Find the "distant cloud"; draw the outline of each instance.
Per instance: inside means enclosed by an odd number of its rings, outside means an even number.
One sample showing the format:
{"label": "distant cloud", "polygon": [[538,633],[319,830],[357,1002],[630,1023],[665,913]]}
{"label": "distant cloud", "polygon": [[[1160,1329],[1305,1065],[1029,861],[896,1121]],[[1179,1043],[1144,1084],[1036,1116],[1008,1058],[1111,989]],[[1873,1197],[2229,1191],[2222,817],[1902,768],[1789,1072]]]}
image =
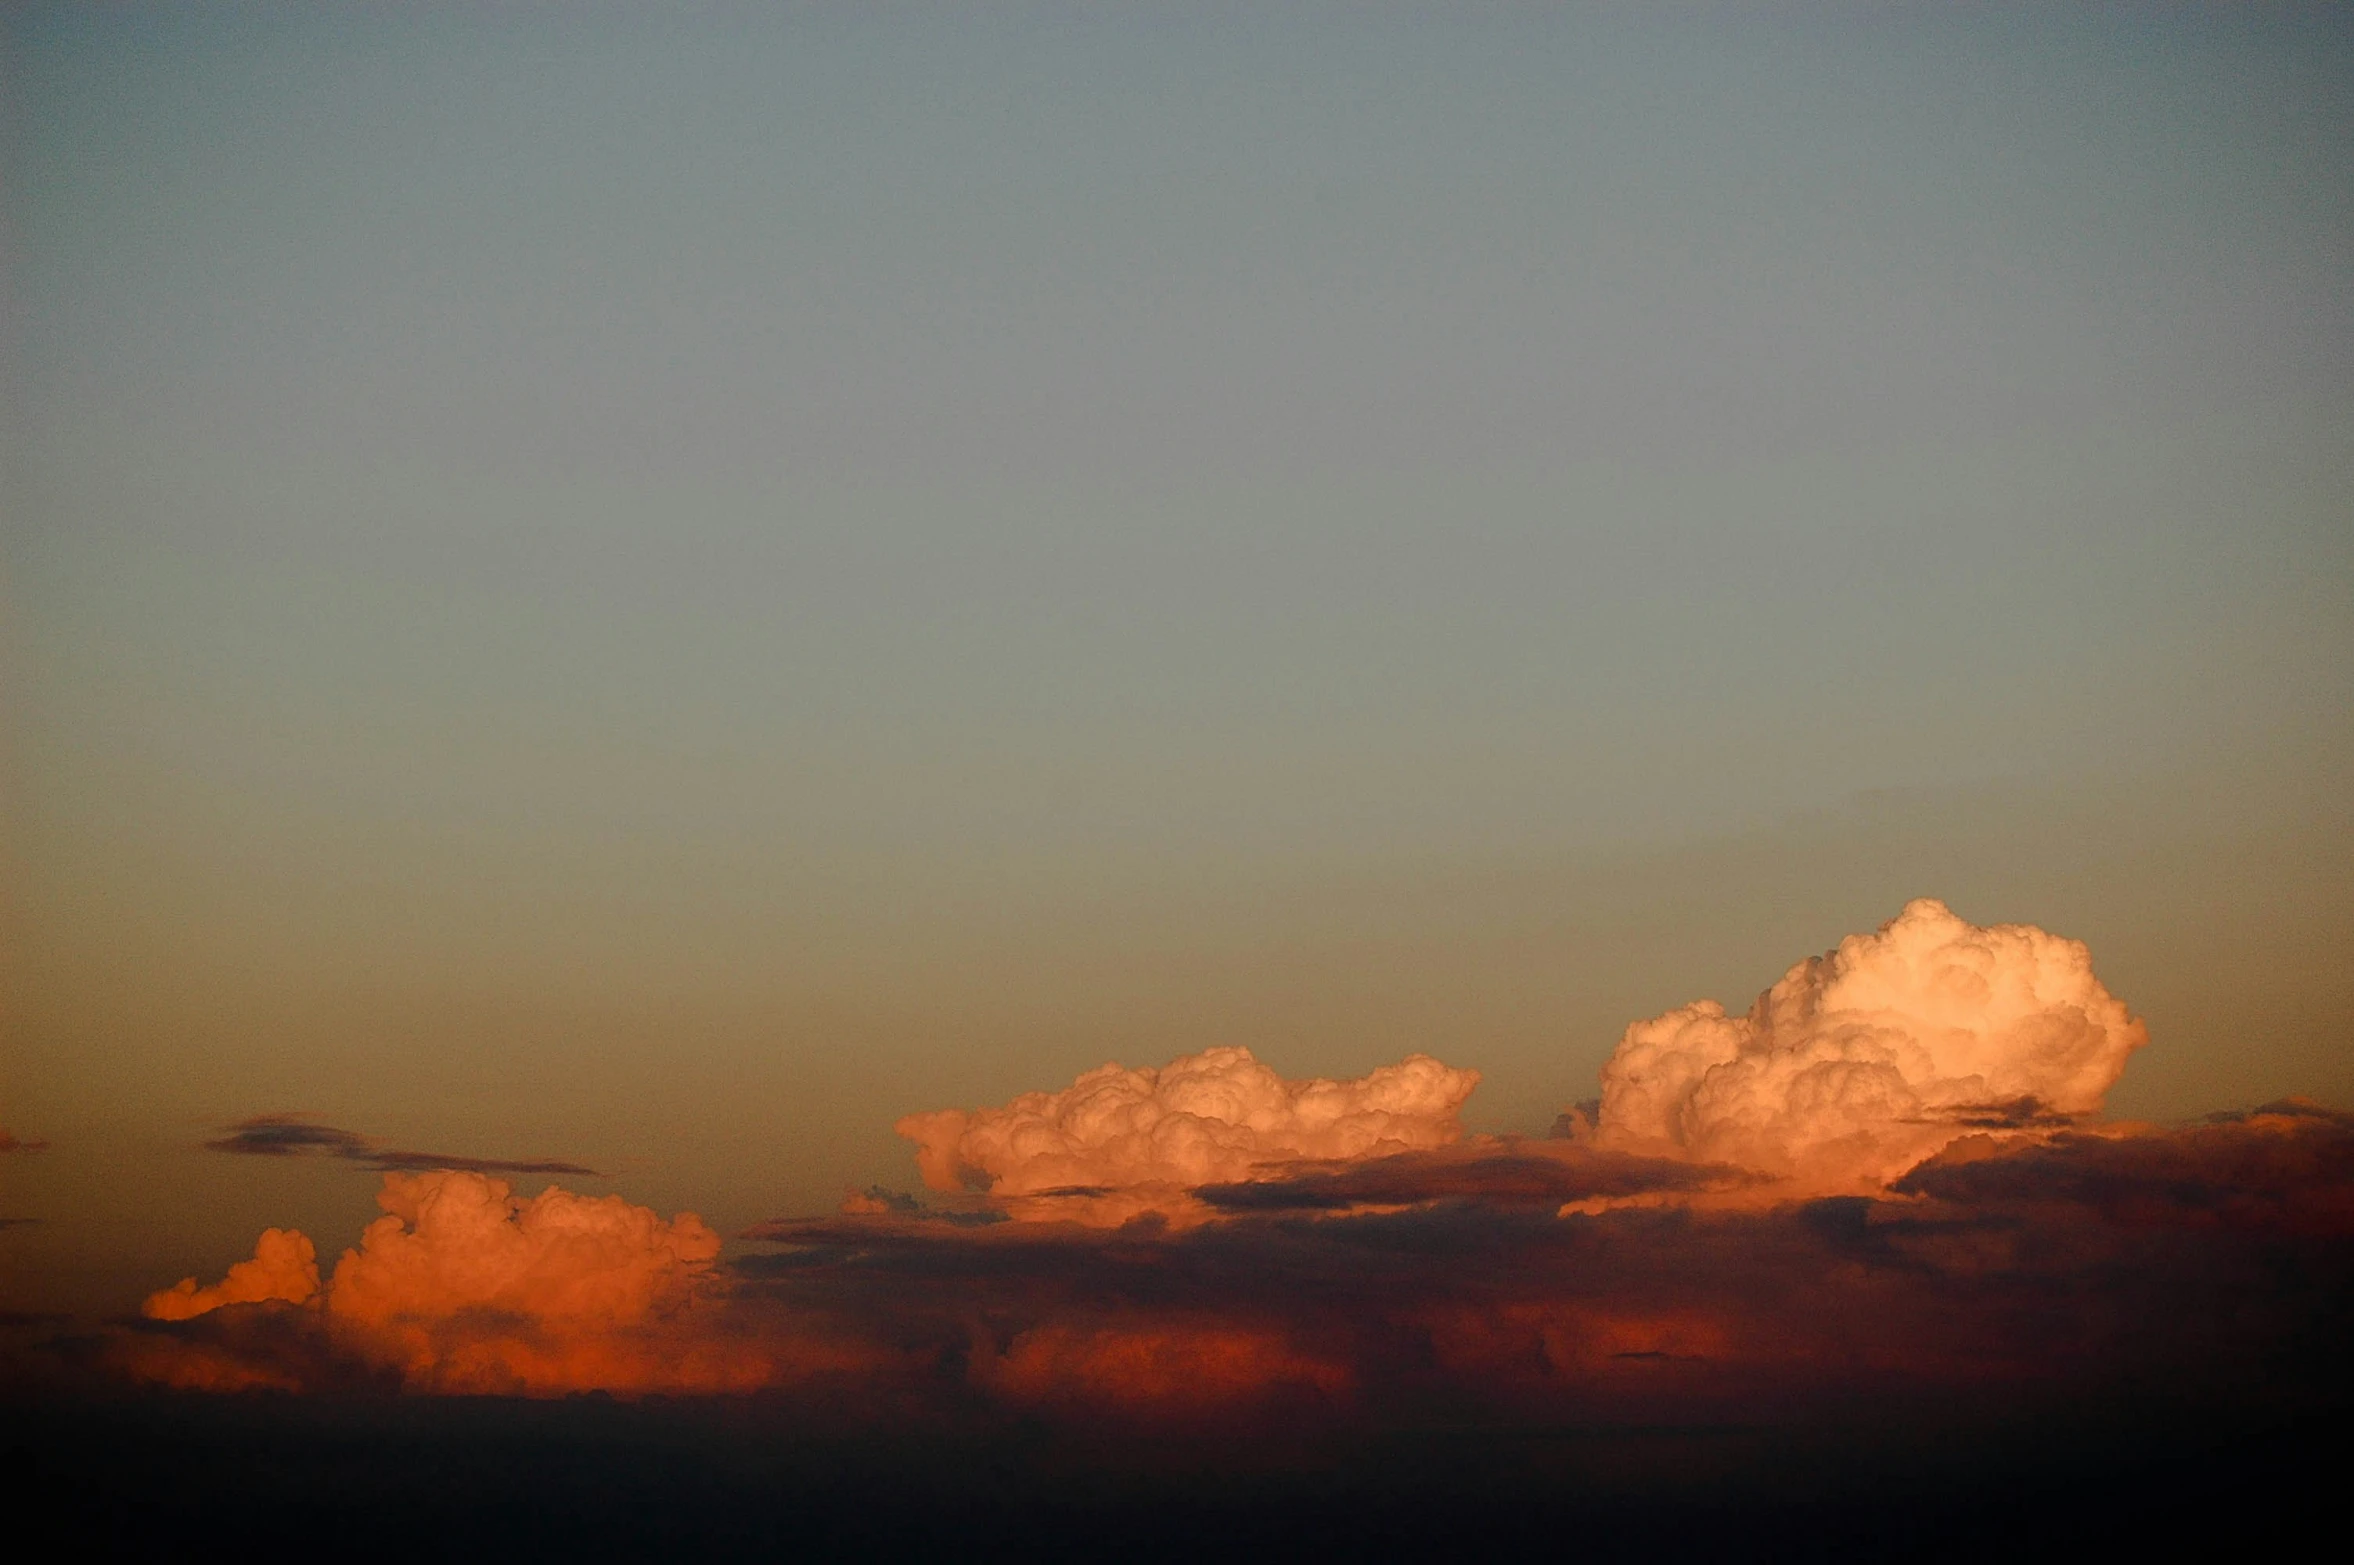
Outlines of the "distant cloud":
{"label": "distant cloud", "polygon": [[810,1370],[875,1360],[881,1350],[859,1343],[840,1351],[753,1311],[728,1313],[715,1266],[721,1239],[692,1212],[667,1219],[615,1196],[589,1197],[552,1187],[529,1199],[480,1172],[443,1169],[421,1174],[387,1173],[377,1200],[384,1211],[322,1281],[312,1240],[298,1232],[271,1228],[260,1237],[253,1258],[230,1267],[224,1282],[207,1287],[190,1278],[148,1297],[142,1312],[150,1322],[183,1328],[177,1336],[150,1331],[124,1339],[116,1363],[134,1378],[192,1389],[287,1388],[379,1382],[434,1393],[553,1394],[579,1390],[718,1393],[788,1383]]}
{"label": "distant cloud", "polygon": [[307,1302],[319,1289],[319,1273],[313,1241],[298,1231],[270,1228],[258,1238],[254,1258],[232,1265],[222,1283],[201,1288],[192,1276],[149,1297],[142,1306],[142,1315],[155,1320],[186,1320],[229,1305],[280,1302],[299,1305]]}
{"label": "distant cloud", "polygon": [[2292,1104],[2184,1127],[1968,1134],[1882,1193],[1762,1201],[1753,1176],[1570,1144],[1488,1142],[1203,1189],[1217,1220],[1176,1226],[1149,1212],[1120,1227],[971,1217],[874,1198],[880,1211],[764,1223],[744,1236],[780,1252],[722,1263],[717,1236],[694,1218],[554,1189],[528,1201],[481,1173],[387,1174],[380,1217],[322,1282],[301,1236],[275,1232],[213,1288],[190,1279],[150,1300],[151,1321],[122,1337],[114,1364],[136,1378],[195,1388],[393,1386],[440,1393],[706,1392],[835,1385],[859,1405],[1160,1424],[1381,1420],[1390,1408],[1447,1405],[1502,1419],[1720,1417],[1856,1398],[2107,1396],[2154,1382],[2217,1397],[2328,1398],[2339,1344],[2354,1297],[2354,1117]]}
{"label": "distant cloud", "polygon": [[2027,925],[1975,926],[1932,899],[1916,900],[1874,934],[1849,936],[1831,953],[1797,963],[1740,1017],[1704,1000],[1630,1026],[1604,1069],[1596,1135],[1600,1145],[1746,1165],[1820,1191],[1868,1189],[1887,1183],[1970,1130],[2052,1128],[2096,1112],[2133,1052],[2147,1043],[2147,1029],[2099,982],[2085,946]]}
{"label": "distant cloud", "polygon": [[1630,1028],[1594,1106],[1580,1105],[1547,1140],[1461,1136],[1456,1113],[1477,1077],[1420,1055],[1349,1082],[1284,1080],[1242,1050],[1210,1050],[1152,1071],[1106,1066],[1061,1091],[903,1121],[935,1198],[869,1186],[830,1215],[763,1222],[741,1235],[764,1250],[731,1263],[701,1219],[552,1187],[527,1200],[483,1167],[559,1171],[564,1165],[430,1159],[292,1115],[249,1119],[215,1145],[246,1155],[324,1157],[386,1168],[376,1219],[323,1279],[308,1237],[273,1229],[214,1286],[190,1278],[149,1298],[146,1321],[117,1329],[107,1363],[135,1380],[199,1389],[397,1387],[418,1392],[547,1395],[783,1391],[907,1418],[1264,1431],[1439,1415],[1538,1426],[1742,1420],[1804,1408],[2097,1405],[2149,1389],[2296,1411],[2342,1407],[2350,1378],[2343,1323],[2354,1314],[2354,1115],[2292,1100],[2172,1128],[2100,1123],[2091,1116],[2143,1030],[2094,977],[2084,947],[2025,926],[1980,927],[1918,902],[1880,931],[1796,967],[1742,1019],[1700,1005]]}
{"label": "distant cloud", "polygon": [[1460,1138],[1459,1110],[1480,1077],[1419,1053],[1350,1081],[1284,1079],[1241,1048],[1221,1047],[1177,1059],[1164,1067],[1132,1069],[1111,1063],[1086,1073],[1061,1093],[1028,1093],[1001,1107],[921,1113],[898,1121],[898,1133],[917,1144],[918,1166],[927,1185],[939,1191],[984,1190],[1017,1214],[1114,1225],[1151,1210],[1183,1219],[1200,1210],[1186,1193],[1200,1186],[1274,1178],[1288,1165],[1353,1161],[1445,1146]]}
{"label": "distant cloud", "polygon": [[1222,1212],[1340,1211],[1457,1201],[1499,1208],[1557,1208],[1566,1204],[1667,1192],[1688,1193],[1743,1184],[1752,1178],[1740,1170],[1674,1160],[1636,1157],[1563,1141],[1526,1142],[1482,1140],[1437,1152],[1403,1154],[1356,1164],[1308,1168],[1282,1177],[1203,1187],[1194,1194],[1207,1205]]}
{"label": "distant cloud", "polygon": [[912,1215],[921,1209],[919,1200],[910,1194],[873,1184],[862,1191],[855,1191],[845,1196],[839,1209],[844,1215],[862,1215],[875,1216],[891,1214]]}
{"label": "distant cloud", "polygon": [[253,1156],[276,1157],[314,1156],[352,1162],[378,1171],[447,1169],[478,1172],[603,1177],[594,1170],[572,1162],[548,1159],[524,1160],[480,1158],[387,1148],[362,1134],[289,1115],[260,1115],[232,1125],[226,1135],[205,1143],[206,1150]]}

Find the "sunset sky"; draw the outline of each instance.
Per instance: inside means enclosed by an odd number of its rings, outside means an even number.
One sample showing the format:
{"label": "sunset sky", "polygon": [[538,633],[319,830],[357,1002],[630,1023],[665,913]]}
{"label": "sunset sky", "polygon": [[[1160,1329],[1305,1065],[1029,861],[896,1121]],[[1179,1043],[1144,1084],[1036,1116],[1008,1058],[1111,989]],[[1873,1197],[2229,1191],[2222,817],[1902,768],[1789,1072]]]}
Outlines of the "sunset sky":
{"label": "sunset sky", "polygon": [[[314,1235],[323,1270],[375,1215],[382,1174],[477,1160],[578,1165],[561,1183],[739,1234],[923,1183],[900,1122],[1236,1045],[1283,1078],[1353,1081],[1419,1052],[1478,1075],[1460,1129],[1539,1137],[1601,1080],[1628,1025],[1710,997],[1737,1015],[1791,966],[1934,896],[1973,926],[2029,925],[2087,945],[2099,980],[2148,1030],[2103,1111],[2163,1123],[2294,1097],[2354,1104],[2354,30],[2342,9],[2118,7],[1326,7],[9,7],[0,30],[0,1078],[0,1304],[116,1316],[186,1274],[213,1282],[271,1226]],[[310,1157],[227,1154],[274,1122],[348,1133]]]}

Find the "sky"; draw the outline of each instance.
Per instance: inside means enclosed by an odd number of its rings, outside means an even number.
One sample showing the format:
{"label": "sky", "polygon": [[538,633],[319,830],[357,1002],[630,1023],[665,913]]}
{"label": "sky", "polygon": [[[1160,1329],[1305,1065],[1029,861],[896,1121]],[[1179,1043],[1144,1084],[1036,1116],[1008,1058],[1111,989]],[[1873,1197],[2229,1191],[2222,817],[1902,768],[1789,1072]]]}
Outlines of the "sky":
{"label": "sky", "polygon": [[[1356,1079],[1418,1051],[1481,1075],[1461,1128],[1538,1136],[1598,1085],[1627,1026],[1711,996],[1737,1014],[1791,965],[1935,896],[1975,925],[2028,924],[2077,941],[2150,1038],[2105,1097],[2111,1116],[2170,1122],[2287,1097],[2354,1102],[2354,733],[2354,31],[2342,12],[2288,8],[1181,8],[31,7],[0,17],[0,942],[0,1217],[10,1308],[118,1312],[185,1273],[216,1277],[269,1225],[321,1233],[321,1264],[374,1214],[385,1150],[595,1168],[572,1187],[701,1215],[722,1238],[918,1178],[900,1118],[1061,1090],[1084,1071],[1245,1047],[1285,1079]],[[329,1157],[223,1155],[258,1115],[357,1137]]]}

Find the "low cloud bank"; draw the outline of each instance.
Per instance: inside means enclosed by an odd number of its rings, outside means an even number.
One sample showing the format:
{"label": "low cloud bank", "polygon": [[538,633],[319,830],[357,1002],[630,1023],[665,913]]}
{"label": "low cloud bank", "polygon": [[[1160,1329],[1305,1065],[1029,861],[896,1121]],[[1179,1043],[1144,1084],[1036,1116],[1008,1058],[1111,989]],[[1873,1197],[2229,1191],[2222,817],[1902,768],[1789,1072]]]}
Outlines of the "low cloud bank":
{"label": "low cloud bank", "polygon": [[205,1389],[390,1385],[432,1392],[704,1392],[851,1386],[857,1407],[930,1421],[1008,1416],[1263,1431],[1295,1421],[1376,1425],[1425,1415],[1534,1421],[1752,1418],[1853,1399],[2060,1402],[2163,1386],[2168,1394],[2289,1404],[2338,1396],[2350,1381],[2344,1322],[2354,1316],[2354,1117],[2290,1105],[2188,1127],[2076,1129],[2037,1139],[1981,1132],[1958,1139],[1885,1192],[1760,1203],[1732,1171],[1577,1146],[1448,1149],[1204,1190],[1220,1219],[1191,1225],[991,1221],[875,1200],[881,1212],[774,1221],[750,1232],[756,1252],[729,1266],[701,1223],[553,1190],[525,1203],[479,1174],[388,1178],[387,1212],[304,1302],[306,1247],[281,1233],[214,1289],[167,1289],[117,1361],[140,1379]]}
{"label": "low cloud bank", "polygon": [[1739,1019],[1702,1003],[1632,1026],[1604,1072],[1599,1114],[1558,1139],[1463,1138],[1457,1115],[1477,1076],[1419,1055],[1354,1081],[1286,1081],[1241,1050],[1212,1050],[1151,1071],[1105,1066],[1061,1091],[902,1121],[938,1203],[870,1187],[827,1217],[764,1222],[742,1236],[760,1248],[729,1265],[701,1220],[552,1188],[527,1201],[479,1171],[387,1175],[379,1218],[322,1280],[308,1239],[275,1229],[219,1284],[165,1289],[114,1361],[136,1378],[210,1389],[388,1384],[429,1392],[703,1392],[838,1386],[865,1417],[1091,1420],[1258,1431],[1321,1421],[1373,1425],[1425,1417],[1519,1420],[1736,1420],[1879,1397],[1907,1406],[2166,1394],[2325,1407],[2354,1385],[2354,1117],[2296,1101],[2174,1128],[2100,1123],[2094,1115],[2144,1030],[2094,976],[2084,946],[2022,925],[1981,928],[1919,901],[1884,928],[1795,967]]}

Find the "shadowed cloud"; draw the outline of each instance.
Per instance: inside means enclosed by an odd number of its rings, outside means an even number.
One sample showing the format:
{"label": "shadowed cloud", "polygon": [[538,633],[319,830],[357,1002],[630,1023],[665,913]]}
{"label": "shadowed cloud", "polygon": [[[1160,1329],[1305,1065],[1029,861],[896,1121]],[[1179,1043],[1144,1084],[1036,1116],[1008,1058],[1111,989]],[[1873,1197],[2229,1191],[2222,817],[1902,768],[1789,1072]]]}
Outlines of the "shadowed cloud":
{"label": "shadowed cloud", "polygon": [[1193,1193],[1202,1203],[1223,1212],[1340,1211],[1354,1208],[1409,1206],[1448,1201],[1473,1202],[1493,1207],[1542,1207],[1663,1192],[1689,1193],[1750,1183],[1754,1177],[1731,1168],[1599,1151],[1573,1142],[1482,1141],[1438,1152],[1401,1154],[1362,1163],[1310,1168],[1278,1178],[1202,1187]]}
{"label": "shadowed cloud", "polygon": [[388,1148],[359,1133],[289,1115],[259,1115],[234,1124],[223,1137],[204,1143],[207,1150],[242,1155],[272,1157],[312,1156],[351,1162],[378,1171],[415,1171],[446,1169],[488,1173],[541,1174],[599,1178],[598,1171],[572,1162],[550,1159],[495,1159]]}

